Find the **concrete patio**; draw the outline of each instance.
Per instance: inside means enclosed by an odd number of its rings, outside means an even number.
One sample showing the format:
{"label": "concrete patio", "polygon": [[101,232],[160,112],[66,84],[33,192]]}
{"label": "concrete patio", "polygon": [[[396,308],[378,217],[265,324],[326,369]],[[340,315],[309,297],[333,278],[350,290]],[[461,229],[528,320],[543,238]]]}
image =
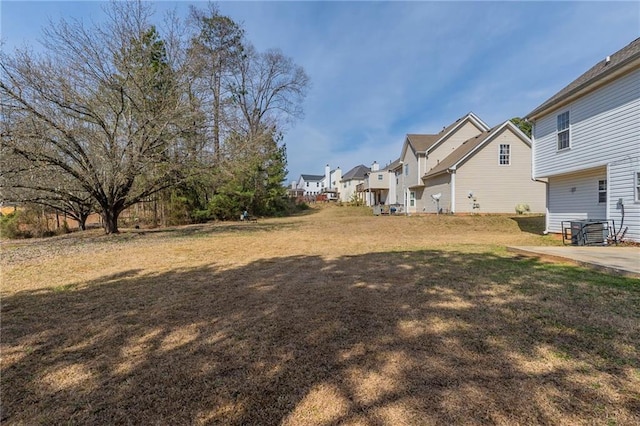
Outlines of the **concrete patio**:
{"label": "concrete patio", "polygon": [[640,278],[640,247],[618,246],[516,246],[507,248],[508,251],[526,256],[535,257],[545,260],[561,262],[568,262],[612,274],[630,277]]}

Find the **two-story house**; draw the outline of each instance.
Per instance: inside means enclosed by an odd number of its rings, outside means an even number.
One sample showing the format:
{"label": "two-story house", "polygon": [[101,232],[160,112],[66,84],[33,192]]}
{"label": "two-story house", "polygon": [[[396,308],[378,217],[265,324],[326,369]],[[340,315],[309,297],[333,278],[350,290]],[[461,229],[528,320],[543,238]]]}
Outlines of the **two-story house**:
{"label": "two-story house", "polygon": [[404,142],[396,172],[396,193],[403,200],[404,210],[408,213],[415,213],[426,212],[433,203],[431,198],[425,194],[425,183],[422,176],[437,165],[455,150],[465,141],[481,133],[490,130],[488,126],[474,114],[470,112],[444,128],[437,134],[407,134]]}
{"label": "two-story house", "polygon": [[605,58],[528,114],[527,118],[533,125],[533,178],[548,180],[546,228],[548,232],[558,233],[563,232],[561,221],[593,219],[614,221],[616,230],[627,239],[640,242],[640,37],[620,50]]}
{"label": "two-story house", "polygon": [[295,189],[302,192],[302,196],[307,197],[313,197],[321,193],[325,177],[324,175],[301,174],[298,180],[295,184]]}
{"label": "two-story house", "polygon": [[452,152],[434,165],[423,177],[424,187],[423,195],[432,202],[426,204],[426,212],[475,213],[514,213],[518,210],[534,213],[541,213],[545,211],[545,184],[531,180],[531,140],[509,120],[465,141]]}
{"label": "two-story house", "polygon": [[365,176],[362,186],[366,205],[370,206],[377,205],[396,205],[398,202],[396,191],[396,172],[400,160],[398,159],[381,169],[378,163],[374,161],[369,172]]}
{"label": "two-story house", "polygon": [[361,164],[354,167],[343,175],[339,187],[339,193],[340,201],[345,202],[351,202],[354,198],[363,196],[363,194],[357,191],[359,185],[360,185],[364,182],[365,176],[371,169]]}

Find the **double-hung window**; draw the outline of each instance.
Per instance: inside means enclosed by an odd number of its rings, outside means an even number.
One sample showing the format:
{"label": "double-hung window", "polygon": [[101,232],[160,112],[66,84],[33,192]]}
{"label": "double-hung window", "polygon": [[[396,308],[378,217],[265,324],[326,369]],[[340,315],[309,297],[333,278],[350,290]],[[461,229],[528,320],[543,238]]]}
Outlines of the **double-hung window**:
{"label": "double-hung window", "polygon": [[606,203],[607,201],[607,181],[605,180],[599,180],[598,183],[598,202],[601,203]]}
{"label": "double-hung window", "polygon": [[640,202],[640,171],[636,171],[638,172],[635,172],[635,202]]}
{"label": "double-hung window", "polygon": [[502,165],[510,165],[510,145],[508,144],[500,144],[499,149],[499,164]]}
{"label": "double-hung window", "polygon": [[570,148],[570,115],[569,110],[557,116],[557,150],[564,150]]}

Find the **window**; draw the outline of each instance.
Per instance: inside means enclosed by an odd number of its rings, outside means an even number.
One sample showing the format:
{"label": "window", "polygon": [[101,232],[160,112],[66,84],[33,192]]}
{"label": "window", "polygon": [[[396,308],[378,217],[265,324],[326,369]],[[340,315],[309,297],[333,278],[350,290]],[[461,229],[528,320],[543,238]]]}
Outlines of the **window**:
{"label": "window", "polygon": [[567,111],[557,116],[557,149],[562,150],[570,148],[570,118],[569,111]]}
{"label": "window", "polygon": [[640,202],[640,171],[636,171],[638,172],[635,172],[635,200],[636,202]]}
{"label": "window", "polygon": [[410,206],[413,207],[415,206],[415,192],[411,191],[410,194]]}
{"label": "window", "polygon": [[500,144],[499,149],[499,164],[502,165],[510,165],[510,145],[508,144]]}
{"label": "window", "polygon": [[599,180],[598,183],[598,202],[601,203],[606,203],[607,201],[607,181],[605,180]]}
{"label": "window", "polygon": [[376,175],[378,176],[378,180],[381,181],[383,180],[383,175],[381,174]]}
{"label": "window", "polygon": [[409,164],[405,164],[404,168],[405,170],[405,175],[407,175],[408,177],[409,173]]}
{"label": "window", "polygon": [[306,182],[306,187],[309,187],[309,182]]}

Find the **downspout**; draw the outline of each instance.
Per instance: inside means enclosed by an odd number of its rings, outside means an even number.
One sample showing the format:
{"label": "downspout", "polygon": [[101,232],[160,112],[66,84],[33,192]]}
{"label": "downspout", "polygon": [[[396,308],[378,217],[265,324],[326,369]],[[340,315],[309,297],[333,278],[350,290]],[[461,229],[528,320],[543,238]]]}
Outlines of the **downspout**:
{"label": "downspout", "polygon": [[455,214],[456,209],[455,196],[456,191],[455,184],[455,178],[456,176],[455,169],[447,169],[448,173],[450,173],[451,177],[451,193],[450,195],[451,199],[450,203],[451,207],[451,214]]}
{"label": "downspout", "polygon": [[610,181],[611,183],[610,174],[610,167],[611,163],[607,163],[606,174],[606,193],[607,197],[606,204],[606,219],[607,221],[611,220],[611,216],[610,203],[609,201],[611,192],[610,189]]}

